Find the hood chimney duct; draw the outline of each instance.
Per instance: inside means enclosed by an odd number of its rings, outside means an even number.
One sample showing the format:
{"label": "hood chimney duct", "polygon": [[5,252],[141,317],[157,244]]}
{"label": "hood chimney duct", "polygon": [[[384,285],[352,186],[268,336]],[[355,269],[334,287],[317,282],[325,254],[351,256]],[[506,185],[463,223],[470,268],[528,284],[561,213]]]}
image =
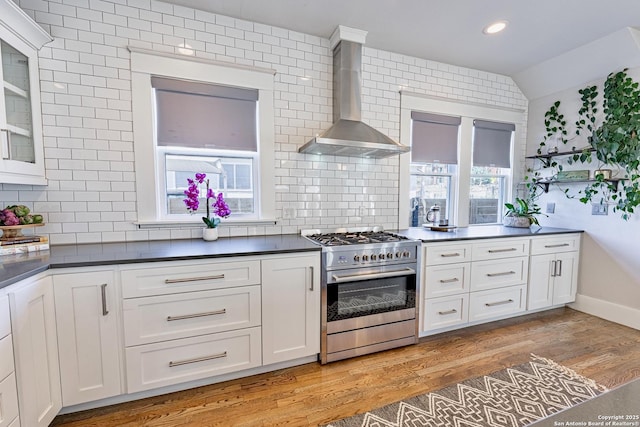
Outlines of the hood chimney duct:
{"label": "hood chimney duct", "polygon": [[362,46],[367,32],[339,26],[330,38],[334,47],[333,64],[333,126],[301,147],[298,151],[302,153],[324,154],[376,158],[382,158],[400,154],[409,151],[409,147],[405,147],[361,121],[362,77]]}

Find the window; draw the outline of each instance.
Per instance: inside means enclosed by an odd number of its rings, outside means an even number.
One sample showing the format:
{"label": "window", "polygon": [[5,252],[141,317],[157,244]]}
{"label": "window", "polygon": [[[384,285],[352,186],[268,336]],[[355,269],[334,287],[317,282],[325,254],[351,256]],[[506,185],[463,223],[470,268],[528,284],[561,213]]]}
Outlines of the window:
{"label": "window", "polygon": [[[217,193],[222,191],[234,217],[252,218],[255,212],[257,192],[254,191],[253,172],[258,155],[257,148],[257,118],[258,91],[254,90],[151,76],[151,82],[155,97],[155,127],[158,182],[165,184],[161,196],[160,218],[178,218],[186,214],[183,200],[188,178],[193,178],[196,172],[206,173],[212,189]],[[203,203],[201,207],[204,213],[206,207]]]}
{"label": "window", "polygon": [[507,184],[510,180],[511,172],[512,135],[516,125],[479,120],[474,120],[473,157],[473,164],[471,170],[469,198],[469,224],[492,224],[501,223],[502,214],[507,192]]}
{"label": "window", "polygon": [[400,143],[413,147],[410,153],[400,155],[399,200],[399,229],[427,222],[422,214],[437,203],[450,224],[460,227],[501,222],[504,203],[509,201],[513,192],[513,175],[512,161],[521,157],[523,141],[517,137],[520,124],[526,121],[526,111],[418,94],[402,91],[400,101]]}
{"label": "window", "polygon": [[233,213],[226,222],[273,222],[275,217],[274,184],[274,146],[273,71],[223,64],[169,54],[159,54],[131,48],[136,180],[138,199],[138,223],[141,227],[186,222],[200,225],[199,217],[190,216],[182,201],[188,178],[192,178],[196,172],[206,173],[215,192],[222,191]]}
{"label": "window", "polygon": [[452,212],[452,202],[454,199],[454,179],[456,175],[456,165],[425,163],[411,163],[410,190],[410,212],[411,216],[410,223],[411,226],[420,226],[426,222],[426,214],[432,206],[437,205],[441,206],[441,219],[449,218],[450,212]]}
{"label": "window", "polygon": [[431,206],[439,205],[441,209],[441,218],[448,218],[453,206],[454,194],[454,180],[458,158],[458,143],[460,118],[412,111],[411,161],[410,180],[410,226],[420,226],[426,222],[426,214]]}

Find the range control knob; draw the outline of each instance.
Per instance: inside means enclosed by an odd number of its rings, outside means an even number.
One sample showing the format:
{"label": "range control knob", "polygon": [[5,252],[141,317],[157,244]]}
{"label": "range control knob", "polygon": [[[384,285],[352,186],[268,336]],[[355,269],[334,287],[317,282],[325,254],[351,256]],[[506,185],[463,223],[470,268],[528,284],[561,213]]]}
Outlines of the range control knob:
{"label": "range control knob", "polygon": [[410,252],[405,250],[402,254],[404,258],[405,256],[407,259],[410,255]]}
{"label": "range control knob", "polygon": [[380,253],[378,256],[378,259],[382,261],[383,260],[385,259],[385,255],[384,253]]}
{"label": "range control knob", "polygon": [[365,254],[366,255],[362,255],[362,259],[363,261],[367,261],[369,260],[369,256]]}
{"label": "range control knob", "polygon": [[388,259],[392,259],[393,257],[393,253],[390,252],[386,254],[386,258]]}
{"label": "range control knob", "polygon": [[396,258],[400,258],[401,256],[401,252],[396,252],[395,255]]}
{"label": "range control knob", "polygon": [[377,259],[377,255],[375,254],[371,254],[371,261],[375,261]]}
{"label": "range control knob", "polygon": [[354,257],[354,261],[357,262],[361,261],[360,260],[360,255],[356,254]]}

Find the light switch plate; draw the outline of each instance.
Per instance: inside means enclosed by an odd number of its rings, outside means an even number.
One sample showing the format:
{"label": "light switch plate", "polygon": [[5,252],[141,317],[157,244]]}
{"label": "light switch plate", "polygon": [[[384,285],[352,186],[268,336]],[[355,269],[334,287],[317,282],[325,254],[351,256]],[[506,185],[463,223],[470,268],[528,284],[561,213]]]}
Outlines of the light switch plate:
{"label": "light switch plate", "polygon": [[555,211],[555,203],[551,202],[546,204],[546,213],[554,213]]}
{"label": "light switch plate", "polygon": [[608,215],[608,205],[606,204],[593,204],[592,207],[592,215]]}

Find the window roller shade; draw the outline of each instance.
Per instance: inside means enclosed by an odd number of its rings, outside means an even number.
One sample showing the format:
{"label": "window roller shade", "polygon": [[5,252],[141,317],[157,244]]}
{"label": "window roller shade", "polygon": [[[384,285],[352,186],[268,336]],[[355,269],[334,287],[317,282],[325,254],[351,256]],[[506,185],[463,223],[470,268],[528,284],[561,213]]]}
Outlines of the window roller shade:
{"label": "window roller shade", "polygon": [[515,130],[515,124],[502,123],[480,120],[474,120],[473,162],[474,166],[511,168],[511,146],[512,134]]}
{"label": "window roller shade", "polygon": [[460,117],[447,116],[414,111],[411,113],[412,123],[412,143],[411,158],[412,162],[432,163],[457,164],[458,160],[458,132],[461,121]]}
{"label": "window roller shade", "polygon": [[151,82],[156,94],[157,134],[158,146],[171,146],[250,151],[257,152],[257,107],[258,91],[246,89],[194,82],[152,77]]}

